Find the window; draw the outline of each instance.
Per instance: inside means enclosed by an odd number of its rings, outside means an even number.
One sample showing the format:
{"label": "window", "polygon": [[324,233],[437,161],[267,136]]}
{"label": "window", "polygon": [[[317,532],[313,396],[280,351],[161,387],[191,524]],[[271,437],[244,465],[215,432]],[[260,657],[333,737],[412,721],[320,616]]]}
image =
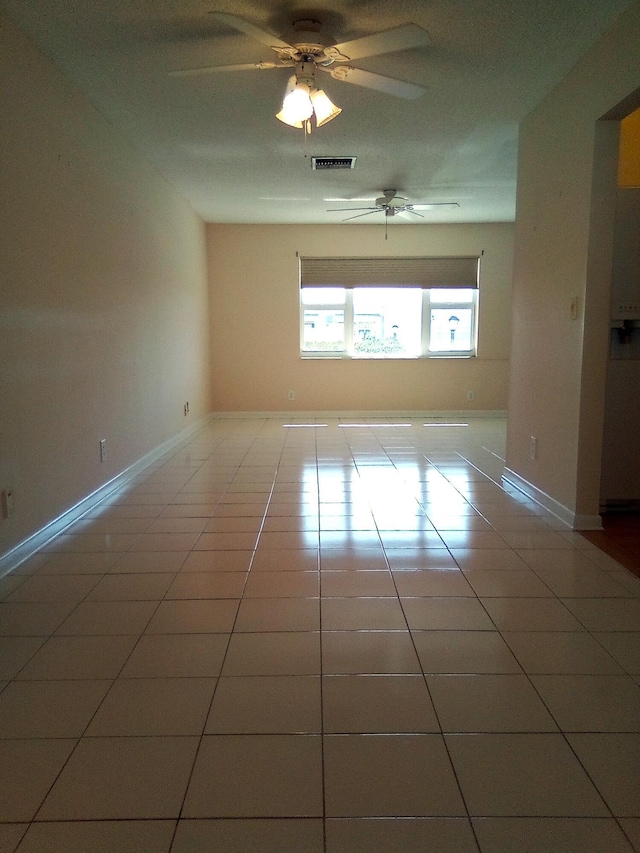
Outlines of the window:
{"label": "window", "polygon": [[468,357],[476,355],[477,297],[478,257],[472,258],[346,259],[301,259],[301,357],[380,358]]}
{"label": "window", "polygon": [[314,289],[310,293],[308,288],[302,288],[302,347],[304,352],[327,353],[334,354],[343,352],[345,348],[345,328],[346,290],[342,288],[327,287]]}
{"label": "window", "polygon": [[428,344],[429,352],[433,354],[460,353],[475,354],[475,323],[476,291],[469,289],[434,288],[424,293],[428,294],[429,310],[429,337]]}

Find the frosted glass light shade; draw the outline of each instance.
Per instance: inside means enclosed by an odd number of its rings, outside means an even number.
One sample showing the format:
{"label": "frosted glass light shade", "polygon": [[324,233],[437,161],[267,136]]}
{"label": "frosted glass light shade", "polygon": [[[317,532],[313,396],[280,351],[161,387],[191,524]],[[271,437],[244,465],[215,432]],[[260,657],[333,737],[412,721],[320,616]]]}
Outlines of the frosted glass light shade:
{"label": "frosted glass light shade", "polygon": [[275,117],[281,121],[293,127],[302,128],[304,122],[312,116],[314,109],[311,99],[309,86],[304,83],[298,82],[296,77],[292,76],[288,82],[281,110]]}
{"label": "frosted glass light shade", "polygon": [[332,102],[323,90],[315,89],[310,93],[310,98],[316,118],[316,126],[320,127],[327,123],[343,111]]}

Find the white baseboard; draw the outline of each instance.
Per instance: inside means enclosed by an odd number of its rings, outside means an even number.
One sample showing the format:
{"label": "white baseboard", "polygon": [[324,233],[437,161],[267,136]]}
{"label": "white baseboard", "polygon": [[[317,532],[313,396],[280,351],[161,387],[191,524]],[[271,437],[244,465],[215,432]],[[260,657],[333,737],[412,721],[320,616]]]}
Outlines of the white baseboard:
{"label": "white baseboard", "polygon": [[512,484],[522,492],[551,513],[566,525],[570,530],[602,530],[602,520],[600,515],[589,515],[577,514],[531,483],[507,467],[505,467],[502,474],[503,479]]}
{"label": "white baseboard", "polygon": [[335,419],[355,418],[359,419],[378,418],[423,418],[427,419],[450,418],[456,418],[466,420],[480,418],[507,418],[507,410],[380,410],[376,411],[348,410],[339,411],[241,411],[222,411],[213,413],[211,417],[223,419],[244,418],[286,418],[292,421],[299,421],[303,419]]}
{"label": "white baseboard", "polygon": [[6,553],[0,556],[0,578],[12,571],[44,547],[52,539],[115,491],[122,488],[129,481],[158,459],[175,449],[192,438],[194,434],[200,431],[209,424],[213,416],[208,414],[189,427],[155,448],[109,481],[74,505]]}
{"label": "white baseboard", "polygon": [[601,515],[593,515],[577,514],[574,516],[573,529],[580,531],[597,530],[603,530],[603,525]]}
{"label": "white baseboard", "polygon": [[427,420],[449,419],[468,420],[483,418],[506,418],[507,413],[503,410],[463,410],[385,411],[373,411],[249,412],[213,412],[152,450],[108,482],[81,500],[0,557],[0,578],[9,573],[40,550],[52,539],[114,492],[122,487],[162,456],[190,440],[192,436],[217,419],[252,418],[269,418],[286,419],[294,422],[304,420],[331,419],[410,418],[423,418]]}

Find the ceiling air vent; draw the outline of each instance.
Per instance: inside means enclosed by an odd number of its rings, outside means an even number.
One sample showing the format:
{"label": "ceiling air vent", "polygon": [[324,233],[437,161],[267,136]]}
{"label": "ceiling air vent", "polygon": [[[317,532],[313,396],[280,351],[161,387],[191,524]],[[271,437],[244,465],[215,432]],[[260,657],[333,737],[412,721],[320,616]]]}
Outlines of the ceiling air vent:
{"label": "ceiling air vent", "polygon": [[355,165],[356,157],[323,157],[313,156],[311,159],[312,170],[336,170],[353,169]]}

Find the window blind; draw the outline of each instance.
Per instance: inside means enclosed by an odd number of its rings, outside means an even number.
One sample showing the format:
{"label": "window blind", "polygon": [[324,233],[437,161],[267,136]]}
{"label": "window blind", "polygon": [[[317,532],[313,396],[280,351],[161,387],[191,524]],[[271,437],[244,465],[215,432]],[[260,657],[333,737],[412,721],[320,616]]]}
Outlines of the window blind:
{"label": "window blind", "polygon": [[407,286],[459,288],[478,288],[479,260],[478,256],[444,257],[390,257],[371,258],[359,257],[325,258],[300,257],[300,279],[302,287],[313,287],[340,286],[344,287],[389,286]]}

